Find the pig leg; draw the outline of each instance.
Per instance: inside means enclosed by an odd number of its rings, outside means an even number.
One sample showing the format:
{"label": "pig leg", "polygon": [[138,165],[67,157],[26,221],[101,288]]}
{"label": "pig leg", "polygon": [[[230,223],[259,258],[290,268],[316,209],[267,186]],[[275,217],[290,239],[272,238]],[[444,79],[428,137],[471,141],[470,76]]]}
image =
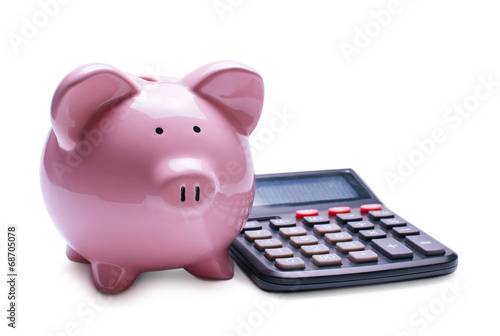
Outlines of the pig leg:
{"label": "pig leg", "polygon": [[102,262],[92,262],[91,264],[93,280],[95,287],[100,291],[104,293],[118,293],[123,291],[132,285],[136,278],[138,273],[137,272],[120,265]]}
{"label": "pig leg", "polygon": [[184,269],[195,276],[203,278],[212,279],[229,279],[233,277],[233,268],[227,250],[225,250],[220,253],[209,259],[206,259],[200,262],[192,264]]}
{"label": "pig leg", "polygon": [[66,247],[66,256],[67,256],[69,260],[76,262],[83,263],[89,263],[89,261],[82,256],[72,248],[68,245]]}

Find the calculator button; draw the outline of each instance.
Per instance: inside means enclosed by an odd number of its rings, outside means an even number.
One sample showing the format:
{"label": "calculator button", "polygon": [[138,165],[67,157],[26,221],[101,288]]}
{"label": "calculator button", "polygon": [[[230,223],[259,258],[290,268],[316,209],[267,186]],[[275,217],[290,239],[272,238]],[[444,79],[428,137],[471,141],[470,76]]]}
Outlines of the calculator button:
{"label": "calculator button", "polygon": [[397,218],[384,218],[380,219],[380,226],[384,228],[389,230],[393,228],[394,227],[406,226],[407,224],[407,222],[401,219]]}
{"label": "calculator button", "polygon": [[440,243],[435,240],[429,236],[425,234],[420,234],[422,235],[411,236],[405,237],[405,242],[420,253],[429,256],[437,255],[441,255],[445,253],[445,247]]}
{"label": "calculator button", "polygon": [[350,221],[360,221],[362,220],[362,216],[360,215],[349,213],[344,213],[340,214],[337,214],[335,217],[336,221],[342,224],[345,224]]}
{"label": "calculator button", "polygon": [[282,248],[270,248],[265,250],[264,254],[268,260],[274,260],[277,258],[286,258],[293,257],[293,253],[291,249],[286,247]]}
{"label": "calculator button", "polygon": [[251,230],[262,229],[262,224],[257,221],[247,221],[244,225],[242,229],[242,233],[243,232],[247,230]]}
{"label": "calculator button", "polygon": [[384,239],[376,239],[372,240],[371,245],[382,254],[386,257],[392,259],[413,258],[413,252],[402,243],[398,241],[393,238],[386,238]]}
{"label": "calculator button", "polygon": [[326,233],[324,237],[325,241],[331,244],[335,244],[339,242],[353,241],[352,240],[353,238],[349,233],[345,232],[340,232],[336,233]]}
{"label": "calculator button", "polygon": [[303,218],[303,223],[308,226],[312,226],[316,224],[323,224],[330,223],[330,221],[328,217],[322,216],[307,216]]}
{"label": "calculator button", "polygon": [[338,207],[333,207],[328,209],[328,214],[331,216],[335,216],[336,214],[345,213],[350,213],[350,207],[344,206],[340,206]]}
{"label": "calculator button", "polygon": [[355,263],[359,263],[374,262],[378,261],[378,255],[374,252],[370,250],[365,250],[367,251],[361,251],[349,252],[348,257],[348,259]]}
{"label": "calculator button", "polygon": [[325,224],[315,225],[313,229],[313,231],[319,235],[324,235],[325,233],[340,232],[341,230],[341,228],[336,224],[330,223],[332,224]]}
{"label": "calculator button", "polygon": [[394,213],[390,211],[386,210],[378,210],[376,211],[369,211],[368,214],[368,218],[369,218],[374,221],[377,221],[383,218],[390,218],[394,217]]}
{"label": "calculator button", "polygon": [[301,247],[300,252],[305,256],[309,257],[316,254],[322,254],[329,253],[329,248],[323,244],[319,244],[317,245],[305,245]]}
{"label": "calculator button", "polygon": [[304,210],[300,210],[296,211],[296,218],[302,218],[308,216],[317,216],[318,214],[318,210],[314,209],[302,209]]}
{"label": "calculator button", "polygon": [[421,232],[418,229],[412,226],[406,226],[404,227],[395,227],[392,231],[393,235],[400,238],[403,238],[409,235],[417,235]]}
{"label": "calculator button", "polygon": [[270,232],[268,230],[264,229],[262,230],[251,230],[245,231],[244,236],[246,240],[252,242],[256,239],[265,239],[272,238],[272,236]]}
{"label": "calculator button", "polygon": [[300,258],[296,257],[293,257],[289,258],[276,258],[275,261],[275,266],[280,269],[283,270],[287,270],[304,269],[305,267],[305,262]]}
{"label": "calculator button", "polygon": [[353,251],[360,251],[365,249],[365,245],[358,241],[351,241],[349,242],[340,242],[336,244],[336,248],[339,252],[343,253],[347,253]]}
{"label": "calculator button", "polygon": [[370,230],[360,230],[359,233],[359,237],[366,241],[371,241],[369,240],[375,239],[386,238],[386,232],[382,230],[378,229],[374,229]]}
{"label": "calculator button", "polygon": [[370,211],[381,210],[382,210],[382,205],[380,204],[363,204],[365,205],[361,205],[360,210],[361,213],[366,213]]}
{"label": "calculator button", "polygon": [[269,239],[258,239],[254,240],[254,247],[258,249],[259,251],[263,251],[268,248],[275,248],[282,247],[282,243],[279,239],[273,238]]}
{"label": "calculator button", "polygon": [[292,218],[281,218],[279,219],[271,219],[270,222],[269,226],[273,229],[275,229],[277,230],[282,227],[286,227],[295,226],[296,224],[296,220]]}
{"label": "calculator button", "polygon": [[303,245],[313,245],[318,243],[318,242],[317,238],[311,235],[308,235],[304,236],[294,236],[290,238],[290,243],[295,247],[300,247]]}
{"label": "calculator button", "polygon": [[307,231],[302,227],[290,227],[288,228],[280,228],[279,231],[280,236],[281,236],[284,238],[289,238],[292,236],[297,236],[306,235],[307,233]]}
{"label": "calculator button", "polygon": [[359,230],[366,229],[372,229],[374,228],[374,224],[366,221],[356,221],[354,222],[348,222],[347,224],[347,228],[352,231],[354,232],[358,232]]}
{"label": "calculator button", "polygon": [[313,263],[317,266],[321,267],[326,266],[339,265],[343,264],[341,259],[338,255],[334,253],[329,253],[331,254],[325,254],[313,255],[312,258],[312,263]]}

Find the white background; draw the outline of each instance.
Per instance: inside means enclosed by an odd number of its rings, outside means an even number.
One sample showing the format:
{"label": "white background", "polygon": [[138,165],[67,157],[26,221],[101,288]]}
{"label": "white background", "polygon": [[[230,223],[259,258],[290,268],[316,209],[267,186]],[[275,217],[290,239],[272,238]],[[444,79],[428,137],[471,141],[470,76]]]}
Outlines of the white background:
{"label": "white background", "polygon": [[[495,304],[500,298],[495,270],[500,255],[495,245],[498,232],[499,177],[500,40],[499,6],[492,1],[400,1],[390,17],[372,14],[394,8],[390,1],[259,1],[255,0],[151,1],[68,1],[43,13],[43,6],[35,0],[5,1],[0,5],[1,39],[1,167],[1,249],[6,251],[6,225],[17,224],[19,237],[18,330],[6,327],[7,287],[3,279],[0,288],[1,333],[32,335],[118,335],[122,334],[205,335],[338,334],[403,335],[488,334],[497,329]],[[75,67],[92,62],[109,63],[129,73],[180,76],[205,63],[228,59],[241,62],[255,68],[263,77],[267,90],[262,118],[252,137],[255,148],[255,172],[261,173],[353,167],[389,207],[456,250],[460,257],[458,270],[450,276],[400,283],[281,295],[262,292],[236,267],[234,279],[226,281],[205,281],[194,277],[181,269],[143,274],[127,292],[109,297],[96,292],[91,282],[89,266],[69,262],[64,255],[65,243],[48,218],[39,189],[38,168],[43,143],[50,126],[49,112],[52,95],[60,80]],[[416,163],[392,189],[387,180],[388,171],[397,174],[402,159]],[[441,129],[445,139],[421,155],[416,143],[430,138],[435,129]],[[470,115],[457,122],[457,114],[446,114],[457,104],[469,104]],[[358,49],[347,58],[340,47],[348,44]],[[2,251],[0,264],[4,280],[6,274],[6,253]],[[497,82],[488,92],[481,84],[481,79]],[[213,3],[227,4],[226,12],[217,12]],[[289,115],[279,125],[277,116]],[[25,28],[30,24],[38,24],[36,30]]]}

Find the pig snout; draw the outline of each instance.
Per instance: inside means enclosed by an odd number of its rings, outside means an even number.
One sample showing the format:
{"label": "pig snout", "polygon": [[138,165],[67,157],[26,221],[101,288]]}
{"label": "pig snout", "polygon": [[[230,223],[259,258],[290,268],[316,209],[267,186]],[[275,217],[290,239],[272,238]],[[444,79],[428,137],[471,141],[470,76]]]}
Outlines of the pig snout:
{"label": "pig snout", "polygon": [[163,187],[161,194],[162,199],[168,204],[177,207],[203,207],[203,208],[212,203],[216,190],[216,182],[213,176],[206,173],[197,171],[197,172],[182,173],[168,180]]}

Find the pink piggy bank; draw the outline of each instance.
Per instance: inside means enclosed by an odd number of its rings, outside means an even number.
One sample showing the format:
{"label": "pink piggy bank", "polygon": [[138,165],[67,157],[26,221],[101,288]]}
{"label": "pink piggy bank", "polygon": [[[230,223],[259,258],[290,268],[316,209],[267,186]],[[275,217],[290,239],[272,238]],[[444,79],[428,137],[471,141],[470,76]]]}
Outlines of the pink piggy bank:
{"label": "pink piggy bank", "polygon": [[54,94],[51,111],[52,129],[47,138],[41,165],[41,187],[47,209],[55,225],[67,242],[66,256],[73,261],[90,263],[95,286],[100,292],[115,293],[126,290],[140,273],[148,271],[183,268],[195,276],[212,279],[229,279],[233,272],[227,249],[240,231],[249,214],[253,202],[255,182],[248,137],[256,126],[262,110],[264,90],[262,78],[253,70],[240,64],[226,61],[213,63],[199,68],[182,79],[141,77],[125,74],[113,67],[102,64],[90,64],[76,69],[66,76]]}

